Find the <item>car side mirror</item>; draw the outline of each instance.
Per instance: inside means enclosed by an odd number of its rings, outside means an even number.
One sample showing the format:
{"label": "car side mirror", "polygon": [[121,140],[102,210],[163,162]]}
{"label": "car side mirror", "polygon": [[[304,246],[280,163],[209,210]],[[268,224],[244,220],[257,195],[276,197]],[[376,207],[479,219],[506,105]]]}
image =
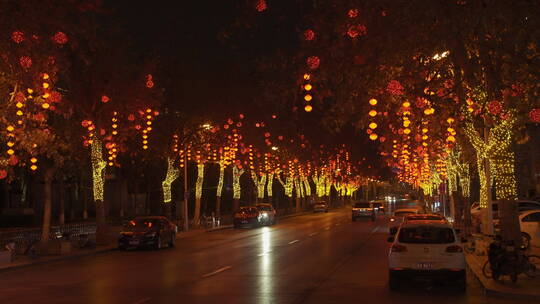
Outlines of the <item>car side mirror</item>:
{"label": "car side mirror", "polygon": [[391,236],[387,238],[387,242],[391,243],[394,242],[395,239],[394,236]]}

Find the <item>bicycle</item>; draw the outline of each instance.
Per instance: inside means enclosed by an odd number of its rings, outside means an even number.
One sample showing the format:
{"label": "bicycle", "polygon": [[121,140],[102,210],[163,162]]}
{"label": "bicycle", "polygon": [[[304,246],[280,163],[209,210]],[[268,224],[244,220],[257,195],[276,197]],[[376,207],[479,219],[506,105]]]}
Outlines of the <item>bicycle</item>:
{"label": "bicycle", "polygon": [[532,278],[536,277],[540,271],[540,256],[534,255],[527,255],[515,247],[512,241],[504,242],[497,238],[490,246],[489,255],[488,260],[483,264],[482,271],[483,275],[487,278],[491,278],[498,281],[502,275],[509,275],[512,282],[517,282],[518,275],[522,273]]}

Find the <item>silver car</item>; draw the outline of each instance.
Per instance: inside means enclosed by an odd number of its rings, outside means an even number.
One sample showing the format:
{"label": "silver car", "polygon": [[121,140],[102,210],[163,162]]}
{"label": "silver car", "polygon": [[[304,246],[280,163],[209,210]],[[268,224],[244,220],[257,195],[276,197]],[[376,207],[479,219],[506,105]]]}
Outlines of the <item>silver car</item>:
{"label": "silver car", "polygon": [[276,222],[276,211],[271,204],[265,203],[261,203],[254,206],[259,210],[260,214],[260,216],[259,223],[263,225],[274,225]]}
{"label": "silver car", "polygon": [[320,202],[315,204],[313,209],[314,213],[320,212],[324,212],[327,213],[328,211],[328,206],[326,202]]}

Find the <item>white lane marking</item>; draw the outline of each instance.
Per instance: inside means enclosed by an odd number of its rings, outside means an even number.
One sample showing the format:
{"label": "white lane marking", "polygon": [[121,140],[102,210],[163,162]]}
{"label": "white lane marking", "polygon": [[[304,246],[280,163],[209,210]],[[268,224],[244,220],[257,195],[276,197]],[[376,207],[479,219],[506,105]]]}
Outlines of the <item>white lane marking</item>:
{"label": "white lane marking", "polygon": [[271,252],[272,251],[267,251],[265,252],[257,255],[260,257],[264,256]]}
{"label": "white lane marking", "polygon": [[330,230],[331,227],[326,227],[325,230]]}
{"label": "white lane marking", "polygon": [[310,237],[318,234],[318,232],[314,232],[308,235],[310,236]]}
{"label": "white lane marking", "polygon": [[296,243],[300,241],[298,240],[294,240],[290,242],[287,244],[291,244],[289,245]]}
{"label": "white lane marking", "polygon": [[232,266],[226,266],[224,267],[223,267],[214,271],[213,272],[202,275],[203,278],[209,277],[219,273],[227,270],[232,268]]}
{"label": "white lane marking", "polygon": [[144,298],[133,303],[134,304],[141,304],[147,302],[151,300],[151,298],[147,297],[149,298]]}

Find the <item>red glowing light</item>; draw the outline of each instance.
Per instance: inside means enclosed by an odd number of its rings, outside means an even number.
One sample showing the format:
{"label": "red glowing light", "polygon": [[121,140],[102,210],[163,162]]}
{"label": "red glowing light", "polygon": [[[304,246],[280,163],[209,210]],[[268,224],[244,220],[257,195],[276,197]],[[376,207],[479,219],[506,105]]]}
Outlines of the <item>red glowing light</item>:
{"label": "red glowing light", "polygon": [[311,56],[307,58],[307,64],[309,68],[313,70],[318,68],[320,64],[320,60],[319,57],[315,56]]}
{"label": "red glowing light", "polygon": [[244,114],[239,114],[239,118],[242,119],[246,118],[245,117]]}
{"label": "red glowing light", "polygon": [[267,139],[269,137],[272,135],[268,132],[267,131],[264,135]]}
{"label": "red glowing light", "polygon": [[22,31],[15,31],[13,32],[12,33],[11,38],[14,42],[18,44],[22,43],[25,39],[24,34]]}
{"label": "red glowing light", "polygon": [[147,80],[146,83],[146,87],[149,88],[153,88],[154,84],[155,83],[151,80]]}
{"label": "red glowing light", "polygon": [[133,114],[129,114],[128,117],[129,122],[130,121],[134,121],[135,119],[135,115]]}
{"label": "red glowing light", "polygon": [[309,29],[305,31],[304,32],[304,39],[307,41],[311,41],[315,39],[315,32],[313,30]]}
{"label": "red glowing light", "polygon": [[399,81],[395,80],[391,80],[388,84],[386,89],[388,93],[389,93],[393,95],[402,95],[405,93],[403,92],[404,88]]}
{"label": "red glowing light", "polygon": [[256,9],[258,12],[262,12],[266,10],[267,8],[267,4],[265,0],[258,0],[256,5]]}
{"label": "red glowing light", "polygon": [[540,108],[535,108],[537,109],[532,109],[529,113],[529,117],[531,121],[536,123],[540,123]]}
{"label": "red glowing light", "polygon": [[356,9],[350,9],[348,12],[348,17],[351,18],[356,18],[358,16],[359,12],[359,10],[355,8]]}
{"label": "red glowing light", "polygon": [[495,100],[493,101],[491,101],[488,105],[489,112],[494,115],[498,115],[502,110],[502,105],[499,101]]}
{"label": "red glowing light", "polygon": [[63,45],[67,43],[68,42],[68,38],[66,34],[62,32],[58,31],[53,37],[54,42],[58,44]]}
{"label": "red glowing light", "polygon": [[49,100],[54,103],[60,102],[62,98],[62,96],[59,92],[55,91],[53,91],[49,93]]}
{"label": "red glowing light", "polygon": [[9,159],[9,165],[13,166],[17,165],[19,161],[17,157],[18,156],[12,155],[11,155]]}
{"label": "red glowing light", "polygon": [[1,171],[0,169],[0,179],[5,179],[7,176],[7,171],[2,169]]}
{"label": "red glowing light", "polygon": [[21,56],[19,60],[20,65],[24,68],[30,68],[32,65],[32,61],[30,57],[26,56]]}
{"label": "red glowing light", "polygon": [[16,102],[20,102],[23,103],[26,99],[24,95],[25,94],[21,92],[17,92],[15,96],[15,100]]}
{"label": "red glowing light", "polygon": [[101,100],[102,101],[100,102],[107,103],[111,100],[110,99],[107,95],[102,95]]}

